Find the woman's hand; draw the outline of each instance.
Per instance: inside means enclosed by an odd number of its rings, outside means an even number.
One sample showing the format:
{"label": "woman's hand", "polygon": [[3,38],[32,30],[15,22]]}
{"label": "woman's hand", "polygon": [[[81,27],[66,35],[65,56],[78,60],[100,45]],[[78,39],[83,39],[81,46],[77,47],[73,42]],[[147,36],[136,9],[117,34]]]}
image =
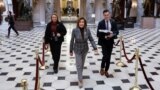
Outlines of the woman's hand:
{"label": "woman's hand", "polygon": [[113,33],[111,33],[106,37],[111,38],[113,37]]}
{"label": "woman's hand", "polygon": [[49,44],[45,44],[45,48],[49,47]]}
{"label": "woman's hand", "polygon": [[62,35],[59,33],[57,33],[57,37],[60,37]]}

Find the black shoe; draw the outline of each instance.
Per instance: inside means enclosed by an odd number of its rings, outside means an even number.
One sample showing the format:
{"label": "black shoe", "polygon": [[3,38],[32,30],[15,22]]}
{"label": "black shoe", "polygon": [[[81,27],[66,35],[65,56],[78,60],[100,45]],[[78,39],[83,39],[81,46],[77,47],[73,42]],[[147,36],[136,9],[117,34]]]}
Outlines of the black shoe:
{"label": "black shoe", "polygon": [[54,73],[57,74],[58,72],[57,68],[55,71],[54,69]]}
{"label": "black shoe", "polygon": [[9,38],[9,36],[7,36],[5,37]]}

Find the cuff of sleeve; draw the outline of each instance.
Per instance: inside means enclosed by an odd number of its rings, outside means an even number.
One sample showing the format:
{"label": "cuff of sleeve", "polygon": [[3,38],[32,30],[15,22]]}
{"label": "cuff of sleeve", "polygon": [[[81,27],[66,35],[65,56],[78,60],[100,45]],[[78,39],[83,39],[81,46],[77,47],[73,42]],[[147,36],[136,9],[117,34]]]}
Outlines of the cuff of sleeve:
{"label": "cuff of sleeve", "polygon": [[94,48],[94,50],[97,50],[97,48]]}

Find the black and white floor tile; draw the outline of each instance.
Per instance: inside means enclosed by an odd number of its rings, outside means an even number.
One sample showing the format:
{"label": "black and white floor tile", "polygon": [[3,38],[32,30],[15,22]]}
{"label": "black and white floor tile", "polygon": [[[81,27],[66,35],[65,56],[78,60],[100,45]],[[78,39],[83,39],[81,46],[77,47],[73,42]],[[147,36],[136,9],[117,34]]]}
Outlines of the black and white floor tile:
{"label": "black and white floor tile", "polygon": [[[66,24],[67,30],[67,34],[63,43],[61,57],[59,65],[59,74],[54,74],[52,69],[53,65],[53,61],[50,52],[46,53],[45,57],[46,63],[49,67],[49,68],[43,71],[40,71],[40,87],[46,90],[128,90],[134,85],[135,79],[135,59],[132,64],[127,62],[123,54],[122,56],[122,60],[126,65],[126,67],[120,67],[116,66],[116,62],[120,57],[120,53],[119,46],[114,46],[112,54],[111,64],[109,72],[112,75],[108,78],[100,75],[99,72],[101,61],[102,56],[101,52],[101,48],[102,47],[98,46],[99,55],[95,55],[95,53],[91,50],[93,49],[90,44],[90,49],[87,56],[83,73],[84,85],[82,89],[79,89],[77,79],[77,74],[75,64],[75,58],[69,56],[69,46],[71,33],[72,29],[77,25],[73,24]],[[0,41],[1,39],[0,48],[0,90],[22,90],[22,86],[21,88],[20,85],[22,79],[27,79],[28,83],[28,90],[34,90],[34,85],[35,79],[34,81],[35,73],[35,49],[39,49],[40,56],[42,52],[42,44],[43,40],[42,39],[44,35],[45,27],[37,27],[32,30],[20,32],[20,34],[17,38],[16,34],[12,30],[10,38],[6,38],[7,30],[0,29]],[[131,58],[135,52],[135,48],[140,48],[140,53],[145,70],[148,77],[155,90],[159,90],[160,86],[160,28],[152,29],[145,29],[135,28],[133,29],[127,29],[120,31],[120,35],[123,35],[125,43],[125,47],[128,57]],[[143,90],[150,90],[148,84],[147,84],[140,67],[139,66],[138,77],[138,83],[139,87]],[[96,28],[90,27],[92,34],[97,44]],[[118,39],[114,41],[116,42],[118,40]]]}

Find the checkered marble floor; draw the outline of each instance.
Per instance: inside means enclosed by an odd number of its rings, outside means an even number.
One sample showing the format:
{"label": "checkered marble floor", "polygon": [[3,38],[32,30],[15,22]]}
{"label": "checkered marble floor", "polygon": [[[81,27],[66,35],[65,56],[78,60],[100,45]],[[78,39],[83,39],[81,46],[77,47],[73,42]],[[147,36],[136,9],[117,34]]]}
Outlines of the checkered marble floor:
{"label": "checkered marble floor", "polygon": [[[49,52],[45,54],[46,65],[50,67],[44,71],[40,71],[40,87],[46,90],[127,90],[134,85],[135,77],[135,59],[132,64],[127,62],[123,54],[122,56],[122,61],[128,66],[124,67],[120,67],[116,66],[116,62],[120,57],[120,53],[119,46],[115,46],[113,50],[112,55],[111,64],[109,72],[112,75],[108,78],[100,75],[99,72],[101,61],[102,56],[101,52],[101,48],[102,47],[98,46],[99,55],[95,55],[90,44],[90,49],[87,56],[83,73],[84,85],[82,89],[79,89],[77,79],[77,74],[75,64],[75,57],[69,57],[69,45],[72,28],[76,26],[75,24],[66,24],[67,30],[67,34],[63,43],[61,57],[59,65],[59,74],[54,74],[52,69],[53,65],[53,61]],[[39,54],[42,55],[42,38],[44,35],[45,27],[37,27],[32,30],[20,32],[20,35],[17,37],[15,33],[11,32],[11,37],[6,39],[7,30],[0,29],[0,37],[1,41],[0,48],[0,90],[22,90],[22,86],[21,88],[20,85],[22,79],[27,79],[28,83],[28,90],[34,90],[35,74],[35,50],[39,48]],[[123,35],[125,43],[125,47],[128,57],[131,58],[135,52],[135,48],[140,48],[140,53],[145,70],[148,77],[155,90],[159,90],[160,88],[160,33],[160,29],[156,28],[157,29],[145,29],[136,28],[132,29],[126,29],[120,32],[121,35]],[[140,67],[139,66],[138,73],[138,83],[139,87],[143,90],[150,90],[145,80]],[[92,34],[97,44],[96,30],[94,27],[90,27]],[[116,41],[119,39],[115,40]]]}

